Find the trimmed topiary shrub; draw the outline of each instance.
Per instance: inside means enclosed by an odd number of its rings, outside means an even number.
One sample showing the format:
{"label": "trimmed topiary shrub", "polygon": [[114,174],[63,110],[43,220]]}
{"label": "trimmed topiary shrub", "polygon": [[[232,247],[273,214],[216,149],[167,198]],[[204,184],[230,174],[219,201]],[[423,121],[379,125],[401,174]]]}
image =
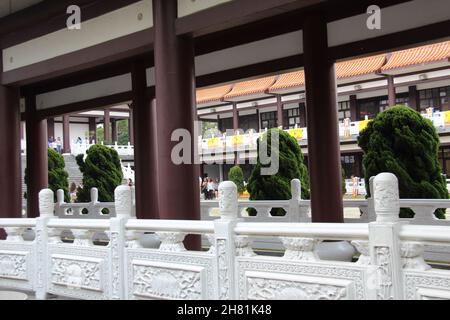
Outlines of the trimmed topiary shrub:
{"label": "trimmed topiary shrub", "polygon": [[[360,134],[357,142],[364,152],[363,162],[365,177],[365,182],[368,195],[370,197],[369,178],[383,172],[391,172],[397,176],[399,183],[400,198],[409,198],[448,199],[445,177],[441,174],[442,170],[438,160],[439,138],[434,126],[431,121],[409,107],[399,105],[392,107],[377,115]],[[401,208],[400,217],[410,218],[414,216],[414,212],[407,208]],[[439,218],[445,218],[445,209],[437,209],[435,215]]]}
{"label": "trimmed topiary shrub", "polygon": [[240,166],[237,165],[230,168],[228,175],[229,180],[235,183],[237,187],[238,193],[242,194],[245,190],[244,181],[244,175],[242,170]]}
{"label": "trimmed topiary shrub", "polygon": [[[276,128],[268,130],[257,142],[258,154],[257,162],[252,171],[247,187],[250,196],[250,200],[285,200],[291,198],[291,190],[290,183],[292,179],[300,179],[301,183],[301,195],[303,199],[309,199],[310,192],[309,189],[309,179],[306,165],[304,163],[304,158],[297,140],[286,132]],[[279,133],[279,150],[273,150],[279,154],[279,170],[277,174],[273,175],[261,175],[261,167],[270,167],[270,164],[266,166],[261,164],[259,155],[259,151],[262,144],[267,144],[267,148],[268,156],[271,157],[271,134],[276,131]],[[272,215],[285,215],[284,211],[280,208],[274,208],[271,212]],[[248,211],[249,215],[256,215],[255,209],[249,207]]]}
{"label": "trimmed topiary shrub", "polygon": [[70,202],[69,188],[68,177],[69,177],[68,173],[65,169],[65,162],[63,156],[53,149],[48,148],[48,176],[49,188],[54,192],[56,201],[56,191],[61,188],[64,192],[64,202]]}
{"label": "trimmed topiary shrub", "polygon": [[341,170],[342,182],[341,181],[342,189],[342,195],[345,195],[346,193],[346,183],[345,181],[346,177],[346,173],[344,167],[341,166]]}
{"label": "trimmed topiary shrub", "polygon": [[77,195],[77,202],[90,202],[90,192],[91,188],[97,188],[100,202],[114,202],[114,191],[116,187],[122,184],[123,176],[119,155],[115,150],[102,145],[93,145],[88,149],[85,161],[82,154],[78,155],[76,158],[77,163],[83,175],[83,186],[78,188]]}
{"label": "trimmed topiary shrub", "polygon": [[[68,175],[67,171],[65,169],[65,162],[63,156],[53,149],[49,148],[48,151],[48,188],[54,192],[54,198],[56,202],[56,193],[58,189],[62,189],[64,192],[64,202],[70,202],[69,190]],[[26,185],[28,182],[28,171],[29,170],[25,169],[24,181]],[[25,191],[24,197],[26,200],[27,194]]]}

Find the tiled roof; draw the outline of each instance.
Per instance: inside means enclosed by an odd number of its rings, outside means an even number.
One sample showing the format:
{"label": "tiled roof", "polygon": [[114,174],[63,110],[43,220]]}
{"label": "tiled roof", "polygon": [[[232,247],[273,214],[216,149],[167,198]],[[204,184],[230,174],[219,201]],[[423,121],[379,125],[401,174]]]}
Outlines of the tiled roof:
{"label": "tiled roof", "polygon": [[276,81],[269,89],[270,92],[286,89],[294,87],[299,87],[304,86],[305,82],[304,70],[301,70],[297,71],[283,74],[279,76],[279,77]]}
{"label": "tiled roof", "polygon": [[223,85],[225,86],[213,87],[204,89],[200,89],[196,91],[196,95],[197,103],[200,104],[210,102],[220,101],[222,97],[231,91],[232,85]]}
{"label": "tiled roof", "polygon": [[415,65],[426,63],[439,61],[448,59],[450,56],[450,41],[423,46],[410,49],[393,52],[387,63],[382,68],[383,71],[388,70]]}
{"label": "tiled roof", "polygon": [[[398,51],[392,53],[387,62],[385,53],[373,56],[349,60],[336,63],[336,75],[338,79],[375,73],[380,70],[387,70],[420,64],[445,60],[450,59],[450,41]],[[274,76],[267,77],[240,82],[233,85],[229,85],[197,90],[197,103],[202,103],[218,101],[222,99],[229,99],[252,94],[263,93],[267,90],[270,92],[286,89],[300,87],[304,86],[305,82],[304,70],[302,70],[281,74],[278,78]]]}
{"label": "tiled roof", "polygon": [[383,65],[385,61],[385,54],[378,55],[367,57],[349,60],[336,63],[336,74],[337,78],[344,78],[362,75],[369,74],[373,73],[379,70]]}
{"label": "tiled roof", "polygon": [[235,84],[233,88],[229,93],[224,96],[224,99],[228,99],[258,93],[262,93],[266,91],[275,81],[275,76],[271,76],[262,78],[240,82]]}

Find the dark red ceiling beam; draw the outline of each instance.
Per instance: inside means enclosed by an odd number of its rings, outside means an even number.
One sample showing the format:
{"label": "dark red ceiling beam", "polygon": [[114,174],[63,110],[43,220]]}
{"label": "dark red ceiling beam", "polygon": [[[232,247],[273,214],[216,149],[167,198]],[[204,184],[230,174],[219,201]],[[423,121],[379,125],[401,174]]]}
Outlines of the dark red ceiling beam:
{"label": "dark red ceiling beam", "polygon": [[46,0],[0,19],[0,47],[3,48],[9,47],[55,31],[65,29],[68,16],[66,12],[69,5],[78,5],[81,10],[81,15],[82,21],[85,21],[139,1],[139,0],[58,0]]}

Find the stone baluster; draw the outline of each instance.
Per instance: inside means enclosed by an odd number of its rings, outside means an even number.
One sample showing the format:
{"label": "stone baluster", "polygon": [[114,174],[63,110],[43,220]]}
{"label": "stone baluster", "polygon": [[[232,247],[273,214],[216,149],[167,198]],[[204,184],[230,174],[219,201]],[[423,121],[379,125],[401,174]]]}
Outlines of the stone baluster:
{"label": "stone baluster", "polygon": [[400,248],[399,231],[401,224],[399,221],[399,196],[398,181],[395,175],[391,173],[379,173],[373,180],[373,195],[374,207],[376,215],[376,221],[369,223],[369,249],[371,258],[370,262],[368,282],[369,281],[372,298],[380,300],[399,300],[403,299],[402,281],[402,264]]}
{"label": "stone baluster", "polygon": [[98,199],[98,189],[94,187],[95,188],[91,188],[90,193],[91,203],[93,204],[97,204],[99,202]]}
{"label": "stone baluster", "polygon": [[47,275],[49,266],[48,263],[48,232],[47,225],[49,220],[54,217],[55,204],[54,201],[54,194],[52,190],[48,189],[42,189],[39,194],[39,207],[40,217],[36,218],[36,223],[35,252],[36,252],[35,287],[36,299],[43,300],[47,299]]}
{"label": "stone baluster", "polygon": [[287,213],[289,221],[292,222],[300,222],[302,217],[302,213],[306,215],[306,213],[302,212],[300,207],[301,195],[301,183],[299,179],[292,179],[291,182],[291,198],[289,202],[289,209]]}
{"label": "stone baluster", "polygon": [[235,265],[236,249],[234,229],[238,220],[238,197],[236,185],[230,181],[225,181],[219,184],[219,197],[220,219],[214,220],[215,237],[214,246],[217,258],[218,274],[218,287],[218,299],[223,300],[236,299],[237,295],[235,281]]}
{"label": "stone baluster", "polygon": [[115,205],[116,217],[110,219],[110,227],[109,234],[110,240],[109,245],[111,257],[111,271],[112,277],[111,284],[112,288],[111,292],[110,299],[116,300],[125,299],[125,273],[123,261],[127,240],[127,235],[125,226],[128,219],[132,218],[132,190],[129,186],[121,185],[115,189],[114,197],[115,195]]}
{"label": "stone baluster", "polygon": [[411,269],[421,271],[425,271],[431,269],[431,266],[426,263],[423,257],[424,246],[421,242],[406,241],[401,244],[401,249],[402,265],[403,269]]}
{"label": "stone baluster", "polygon": [[316,245],[320,242],[312,238],[285,237],[280,237],[281,240],[286,250],[283,257],[285,259],[295,260],[310,261],[316,261],[320,260],[316,252]]}
{"label": "stone baluster", "polygon": [[93,245],[93,237],[95,232],[91,230],[83,229],[71,229],[72,233],[74,237],[74,242],[73,244],[77,246],[89,246]]}
{"label": "stone baluster", "polygon": [[373,176],[369,178],[369,182],[370,198],[367,199],[367,203],[368,205],[367,210],[367,214],[368,222],[372,222],[376,220],[376,215],[374,205],[374,189],[373,185],[375,176]]}
{"label": "stone baluster", "polygon": [[159,249],[160,251],[169,252],[181,252],[186,251],[186,249],[183,243],[184,239],[185,239],[186,235],[185,233],[177,232],[156,232],[156,234],[159,238],[161,242]]}
{"label": "stone baluster", "polygon": [[254,256],[256,255],[251,246],[252,242],[252,239],[247,236],[235,236],[236,255],[239,256],[249,257]]}
{"label": "stone baluster", "polygon": [[22,242],[24,241],[23,236],[23,234],[26,228],[18,227],[6,227],[4,229],[7,234],[7,236],[6,241],[11,242]]}
{"label": "stone baluster", "polygon": [[370,262],[369,241],[361,240],[353,240],[355,241],[351,241],[351,243],[361,255],[359,257],[355,264],[365,265],[369,265],[371,263]]}
{"label": "stone baluster", "polygon": [[126,231],[126,248],[142,248],[142,246],[140,242],[140,239],[143,234],[143,232],[139,232],[134,230],[128,230],[130,231]]}
{"label": "stone baluster", "polygon": [[64,192],[62,189],[58,189],[57,192],[57,201],[55,205],[55,215],[59,217],[62,215],[65,215],[64,208],[62,208],[62,205],[65,204],[64,196]]}

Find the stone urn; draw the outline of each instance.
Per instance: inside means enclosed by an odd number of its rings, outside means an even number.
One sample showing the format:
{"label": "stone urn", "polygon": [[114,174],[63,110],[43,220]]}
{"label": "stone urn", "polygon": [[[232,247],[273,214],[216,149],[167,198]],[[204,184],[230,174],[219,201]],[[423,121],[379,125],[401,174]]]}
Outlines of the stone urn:
{"label": "stone urn", "polygon": [[156,234],[152,233],[144,233],[140,238],[140,243],[143,248],[150,248],[155,249],[159,248],[161,242],[159,238]]}
{"label": "stone urn", "polygon": [[347,241],[324,241],[317,245],[316,251],[321,260],[330,260],[347,262],[351,262],[353,257],[356,252],[355,248]]}

